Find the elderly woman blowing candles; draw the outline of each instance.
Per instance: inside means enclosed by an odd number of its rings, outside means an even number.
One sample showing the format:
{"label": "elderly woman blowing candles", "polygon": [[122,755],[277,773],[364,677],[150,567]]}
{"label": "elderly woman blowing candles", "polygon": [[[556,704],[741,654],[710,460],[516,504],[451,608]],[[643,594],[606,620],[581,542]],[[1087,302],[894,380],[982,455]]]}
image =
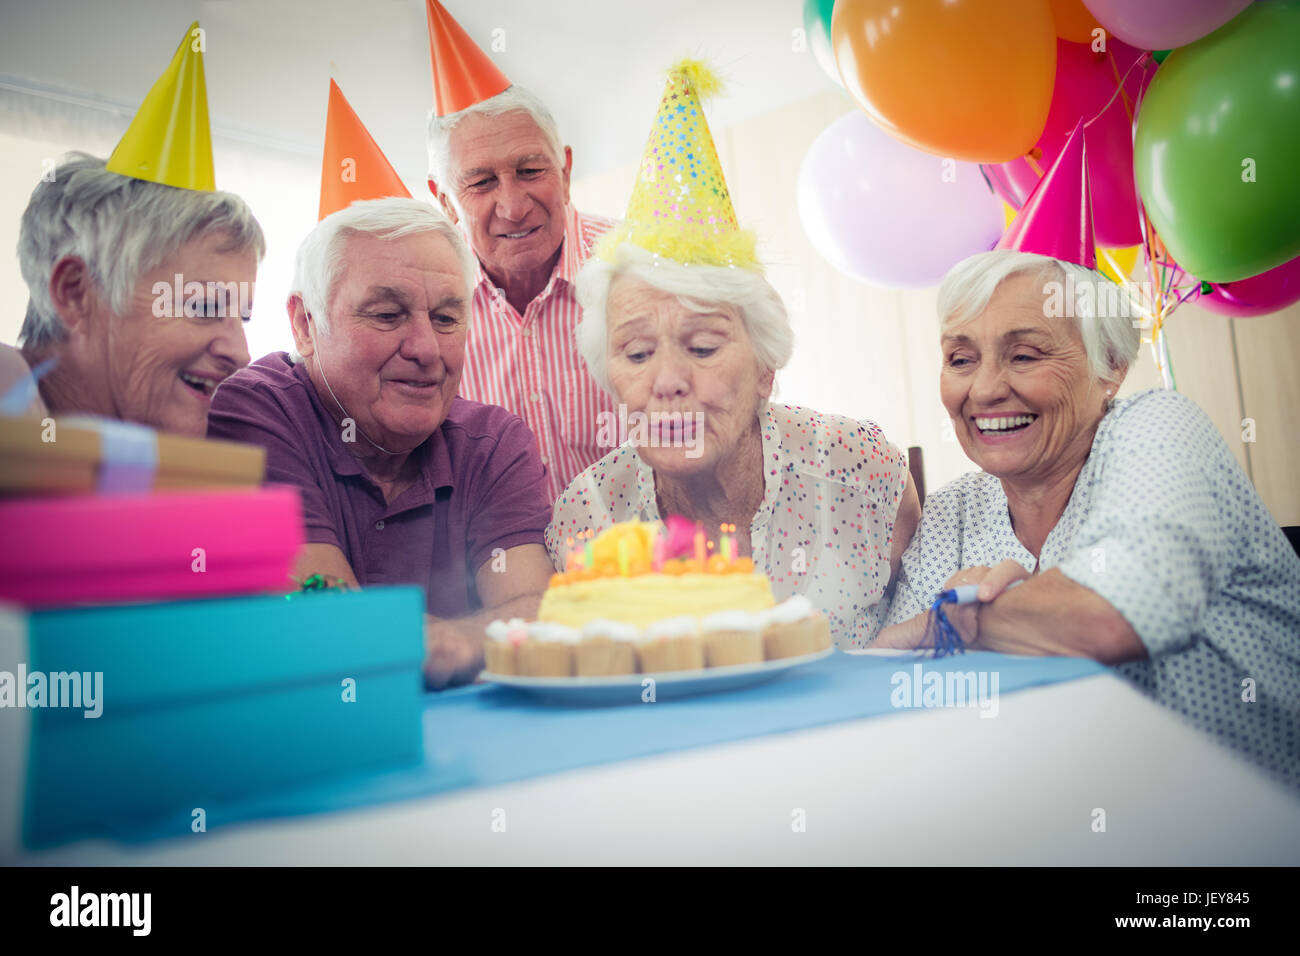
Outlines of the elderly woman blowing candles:
{"label": "elderly woman blowing candles", "polygon": [[[557,500],[546,539],[553,561],[560,567],[570,539],[634,518],[651,521],[673,514],[701,523],[717,546],[723,541],[769,577],[778,601],[800,593],[829,618],[833,637],[842,646],[865,646],[877,631],[879,604],[920,512],[904,458],[875,424],[769,402],[776,371],[789,360],[793,337],[783,302],[762,275],[751,233],[739,230],[698,97],[716,88],[717,81],[698,64],[687,62],[673,68],[643,164],[624,223],[604,239],[579,277],[578,294],[584,309],[578,344],[594,376],[619,401],[619,421],[609,423],[606,443],[615,449],[578,476]],[[681,152],[662,148],[670,140],[687,144]],[[660,183],[678,183],[667,197]]]}

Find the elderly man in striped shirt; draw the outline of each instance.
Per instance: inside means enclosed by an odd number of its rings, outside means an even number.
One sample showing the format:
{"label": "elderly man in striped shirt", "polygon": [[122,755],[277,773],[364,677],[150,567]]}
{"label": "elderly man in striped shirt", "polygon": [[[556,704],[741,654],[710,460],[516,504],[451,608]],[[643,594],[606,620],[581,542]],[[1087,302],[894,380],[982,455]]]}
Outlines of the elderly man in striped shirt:
{"label": "elderly man in striped shirt", "polygon": [[[454,83],[435,83],[436,107],[429,121],[430,188],[464,233],[479,262],[479,278],[472,292],[472,319],[460,395],[473,401],[500,405],[520,416],[537,437],[551,500],[556,499],[572,479],[612,449],[597,444],[601,414],[614,415],[614,401],[593,379],[576,348],[575,330],[581,316],[573,284],[595,241],[612,223],[578,212],[570,203],[571,149],[563,144],[551,114],[535,96],[506,80],[468,39],[435,30],[430,15],[435,67],[453,58],[439,44],[456,44],[459,65],[476,58],[477,84],[468,84],[462,71]],[[480,98],[466,107],[465,99]]]}

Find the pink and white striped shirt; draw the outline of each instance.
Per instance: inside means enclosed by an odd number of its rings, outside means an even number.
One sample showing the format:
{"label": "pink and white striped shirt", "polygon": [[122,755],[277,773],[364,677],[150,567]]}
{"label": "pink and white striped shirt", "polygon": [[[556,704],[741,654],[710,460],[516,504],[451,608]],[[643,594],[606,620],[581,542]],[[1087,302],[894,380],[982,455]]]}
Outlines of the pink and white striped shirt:
{"label": "pink and white striped shirt", "polygon": [[582,214],[570,205],[566,209],[565,233],[561,253],[548,284],[520,315],[481,267],[472,298],[473,320],[469,331],[464,368],[458,394],[472,401],[500,405],[522,418],[535,435],[547,474],[547,492],[553,502],[576,476],[612,449],[597,445],[599,414],[615,412],[615,400],[594,381],[576,346],[576,329],[582,314],[573,285],[596,240],[614,224],[610,220]]}

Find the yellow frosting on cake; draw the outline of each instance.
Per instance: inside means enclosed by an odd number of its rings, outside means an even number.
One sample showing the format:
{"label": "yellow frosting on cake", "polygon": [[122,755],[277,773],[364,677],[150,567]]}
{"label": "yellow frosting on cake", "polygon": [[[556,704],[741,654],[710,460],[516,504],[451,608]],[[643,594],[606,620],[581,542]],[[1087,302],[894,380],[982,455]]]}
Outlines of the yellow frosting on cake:
{"label": "yellow frosting on cake", "polygon": [[592,620],[603,619],[623,622],[643,628],[658,620],[686,615],[699,619],[720,611],[762,611],[776,604],[767,576],[757,573],[739,574],[684,573],[679,575],[645,574],[628,577],[616,576],[563,584],[545,591],[538,615],[538,620],[555,622],[579,629]]}

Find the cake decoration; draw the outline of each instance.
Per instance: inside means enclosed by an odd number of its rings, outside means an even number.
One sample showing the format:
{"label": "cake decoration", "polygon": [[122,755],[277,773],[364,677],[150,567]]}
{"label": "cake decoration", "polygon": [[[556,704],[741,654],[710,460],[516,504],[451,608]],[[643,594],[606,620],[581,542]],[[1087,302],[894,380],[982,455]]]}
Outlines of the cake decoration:
{"label": "cake decoration", "polygon": [[616,524],[596,534],[586,530],[566,541],[562,572],[553,575],[534,622],[489,625],[485,653],[489,673],[525,676],[604,676],[740,665],[815,653],[831,646],[829,623],[804,595],[796,595],[778,604],[767,576],[755,570],[752,558],[740,556],[735,524],[721,524],[716,544],[701,525],[675,515],[661,522],[628,521]]}

